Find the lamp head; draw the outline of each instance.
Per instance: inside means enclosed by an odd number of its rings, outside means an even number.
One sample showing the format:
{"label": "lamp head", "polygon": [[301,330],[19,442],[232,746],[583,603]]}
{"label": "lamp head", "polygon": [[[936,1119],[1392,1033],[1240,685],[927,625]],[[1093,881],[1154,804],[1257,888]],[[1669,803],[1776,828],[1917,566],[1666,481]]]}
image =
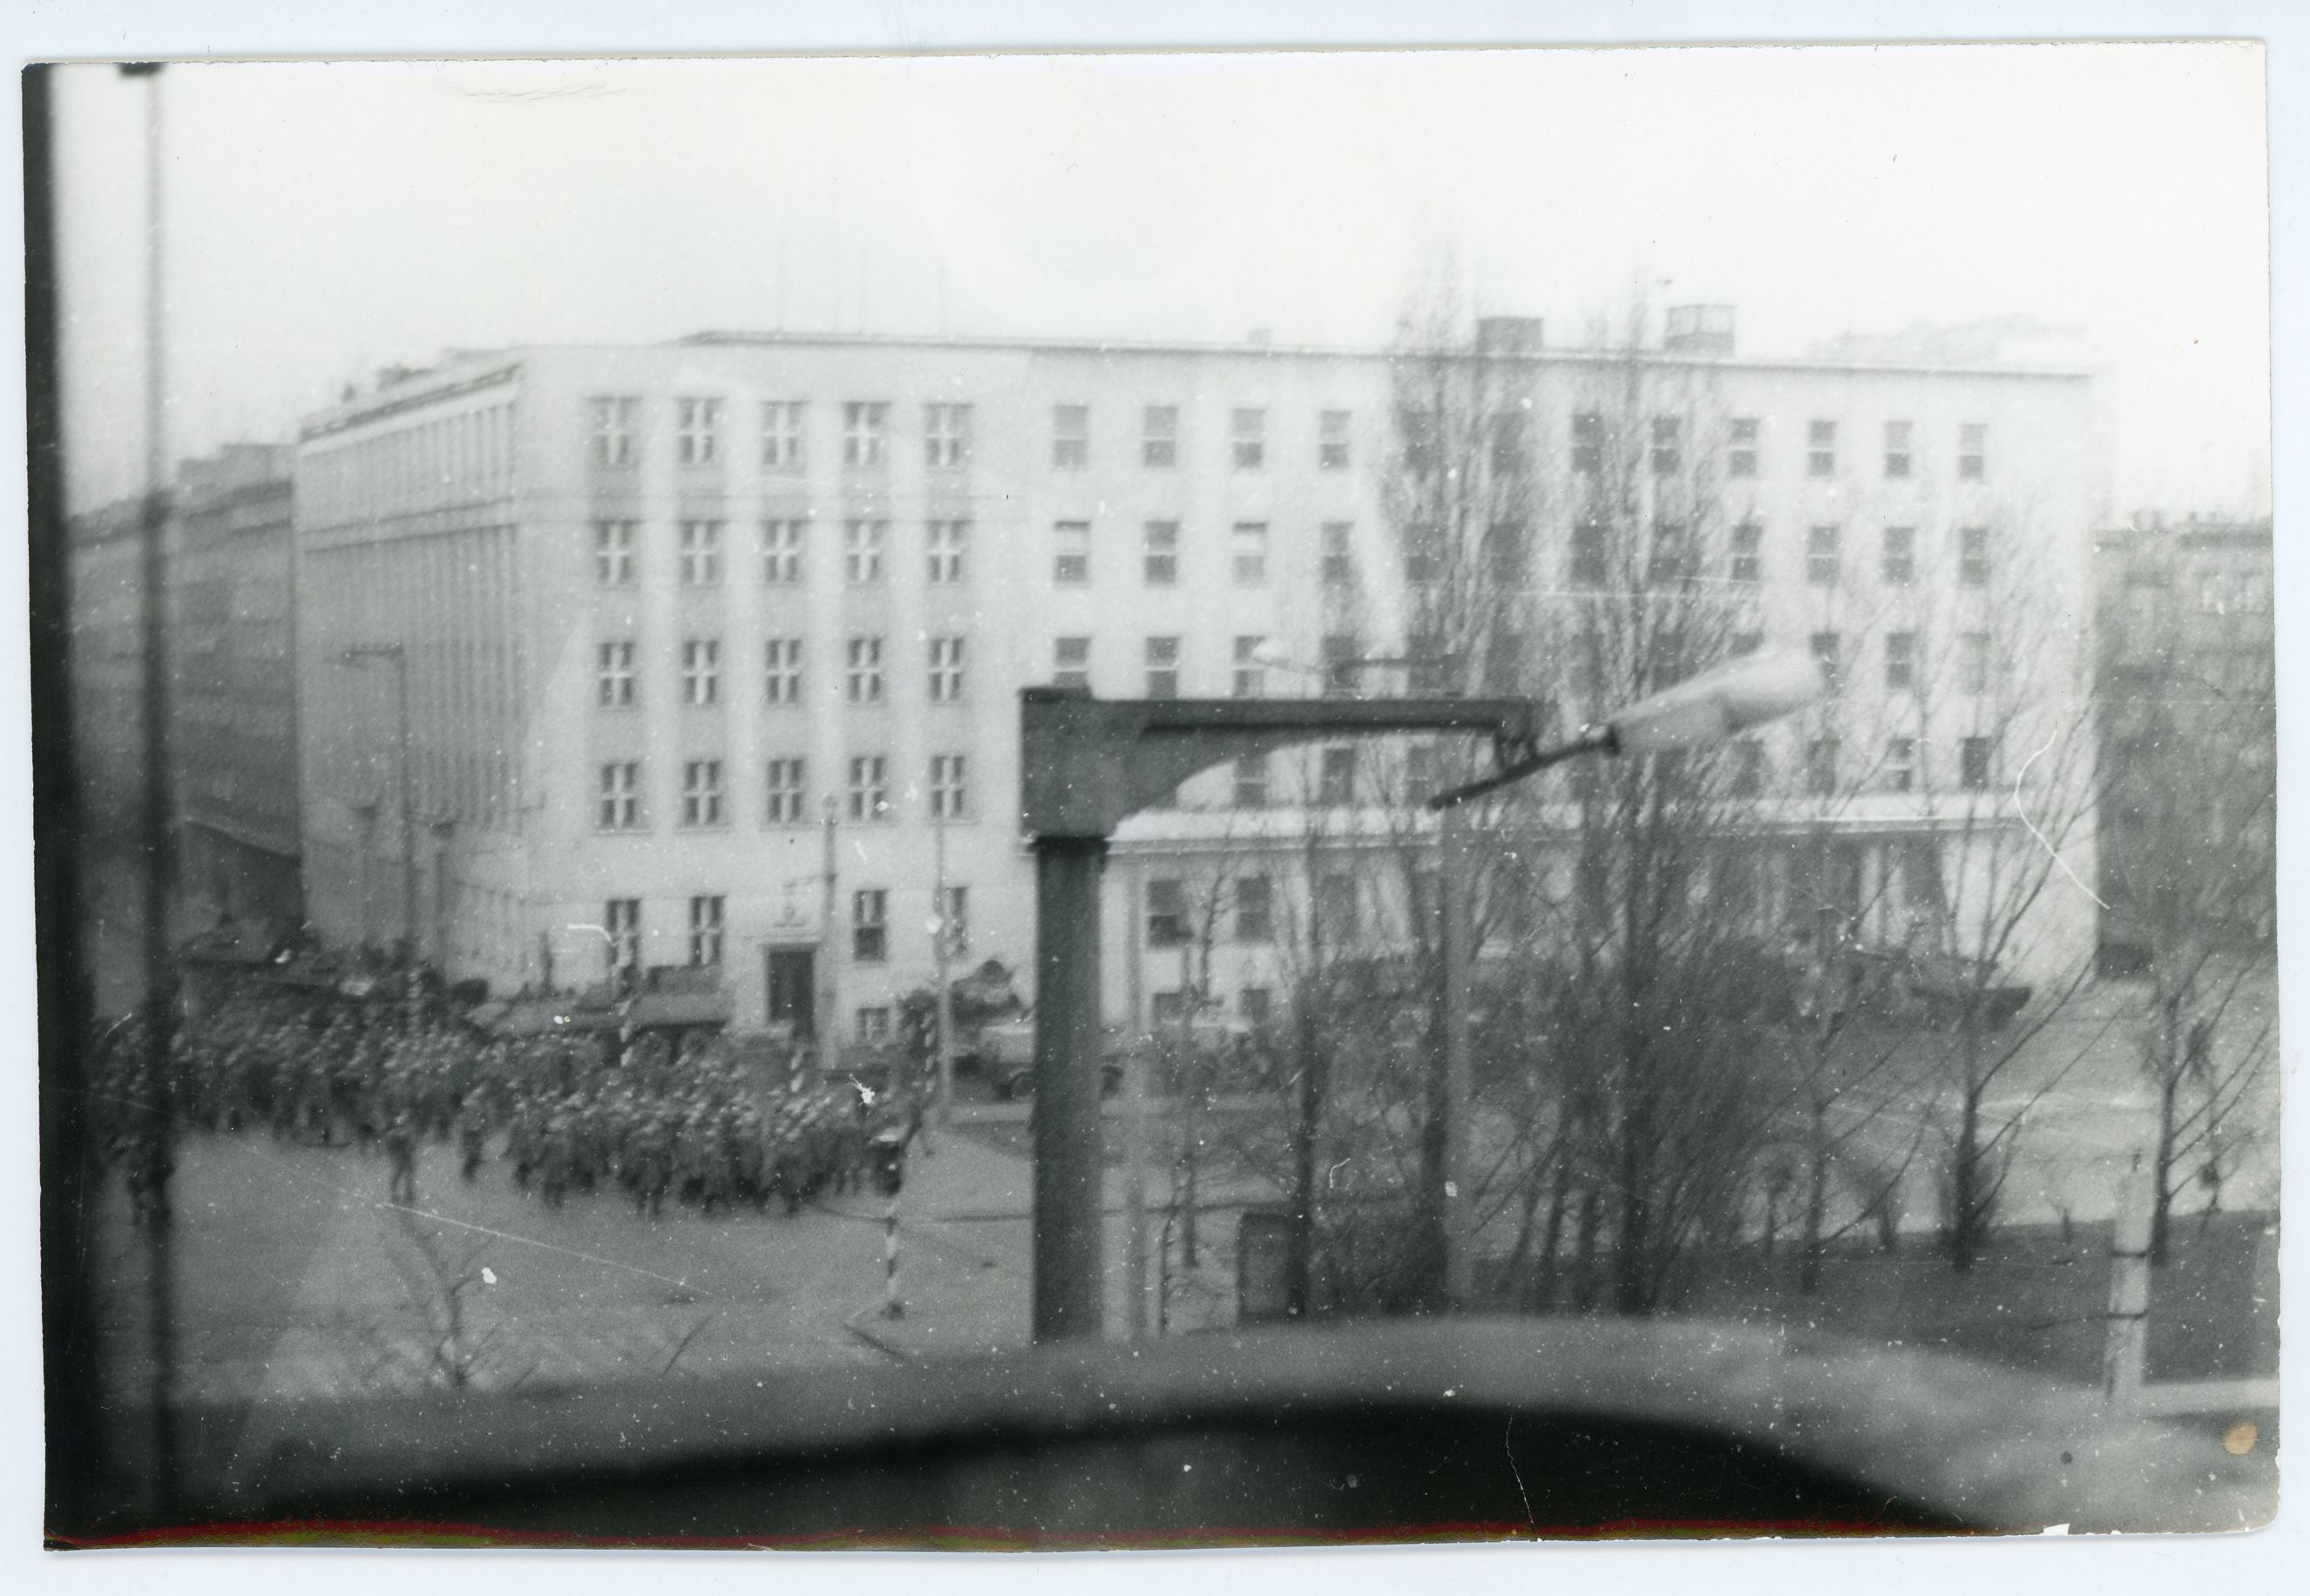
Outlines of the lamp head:
{"label": "lamp head", "polygon": [[1690,748],[1723,739],[1795,711],[1820,697],[1826,688],[1819,664],[1808,653],[1778,650],[1743,656],[1682,682],[1612,715],[1606,723],[1615,750],[1627,755]]}

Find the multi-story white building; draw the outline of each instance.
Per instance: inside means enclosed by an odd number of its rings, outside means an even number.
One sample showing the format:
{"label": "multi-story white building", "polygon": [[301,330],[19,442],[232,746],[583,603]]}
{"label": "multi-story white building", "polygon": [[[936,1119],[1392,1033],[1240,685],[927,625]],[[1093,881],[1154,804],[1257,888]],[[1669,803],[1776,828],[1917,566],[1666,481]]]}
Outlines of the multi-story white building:
{"label": "multi-story white building", "polygon": [[[332,938],[444,945],[451,975],[508,988],[597,981],[614,964],[718,963],[743,1026],[809,1022],[831,1002],[850,1035],[884,1032],[900,993],[929,979],[938,853],[968,953],[1031,973],[1033,866],[1019,836],[1019,688],[1055,681],[1112,697],[1318,691],[1322,662],[1404,646],[1406,546],[1389,521],[1387,473],[1401,463],[1396,377],[1386,351],[708,334],[667,346],[519,348],[405,374],[306,423],[297,461],[304,829],[311,919]],[[1725,580],[1754,591],[1761,627],[1776,639],[1837,649],[1852,693],[1888,702],[1961,639],[1966,586],[1992,551],[2027,542],[2049,624],[2087,625],[2097,457],[2086,381],[2075,374],[1782,361],[1733,357],[1727,331],[1698,324],[1644,363],[1699,381],[1706,402],[1649,444],[1721,469]],[[1317,751],[1190,782],[1178,809],[1133,818],[1116,841],[1107,968],[1113,1017],[1146,1016],[1180,980],[1178,958],[1158,953],[1203,856],[1265,849],[1279,861],[1269,886],[1231,889],[1211,995],[1254,1014],[1275,984],[1269,941],[1298,879],[1300,802],[1355,801],[1343,763]],[[1509,343],[1541,475],[1577,472],[1583,394],[1612,355],[1540,350],[1533,323]],[[1569,494],[1541,499],[1507,580],[1559,594],[1584,580]],[[1841,608],[1881,622],[1910,586],[1950,598],[1945,638],[1909,632],[1907,665],[1836,640]],[[1915,801],[1893,785],[1838,811],[1865,873],[1916,828]],[[1947,759],[1955,788],[1989,781],[1991,754],[1911,744],[1906,760]],[[404,846],[396,750],[404,690],[416,810]],[[401,870],[417,872],[420,924],[403,924]]]}

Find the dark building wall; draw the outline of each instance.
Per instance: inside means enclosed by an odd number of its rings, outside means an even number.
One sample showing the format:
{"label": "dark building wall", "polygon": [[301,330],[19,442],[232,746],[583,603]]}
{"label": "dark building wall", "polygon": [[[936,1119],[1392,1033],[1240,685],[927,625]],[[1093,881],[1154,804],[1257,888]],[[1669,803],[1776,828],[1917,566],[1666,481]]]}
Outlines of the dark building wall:
{"label": "dark building wall", "polygon": [[175,597],[174,750],[184,848],[182,883],[195,924],[213,917],[258,921],[284,931],[301,918],[293,561],[293,501],[287,447],[237,444],[183,468],[177,501],[171,584]]}
{"label": "dark building wall", "polygon": [[2192,880],[2235,879],[2239,889],[2219,893],[2219,905],[2199,917],[2212,941],[2244,952],[2267,948],[2275,930],[2275,742],[2271,523],[2147,524],[2103,534],[2097,542],[2097,683],[2104,781],[2100,806],[2100,952],[2105,974],[2129,975],[2145,965],[2159,910],[2151,893],[2184,894]]}

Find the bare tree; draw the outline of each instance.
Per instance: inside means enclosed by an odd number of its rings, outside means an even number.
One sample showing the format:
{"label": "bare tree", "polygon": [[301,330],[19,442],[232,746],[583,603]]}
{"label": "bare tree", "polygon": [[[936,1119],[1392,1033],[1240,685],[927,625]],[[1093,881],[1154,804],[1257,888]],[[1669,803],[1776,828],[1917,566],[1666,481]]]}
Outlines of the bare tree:
{"label": "bare tree", "polygon": [[2102,733],[2106,754],[2098,793],[2105,839],[2099,879],[2108,900],[2114,954],[2146,981],[2139,1027],[2139,1060],[2157,1103],[2157,1124],[2149,1167],[2153,1195],[2150,1257],[2161,1264],[2168,1254],[2172,1212],[2188,1173],[2196,1172],[2218,1198],[2230,1139],[2271,1056],[2270,1026],[2249,1023],[2240,1045],[2222,1047],[2223,1020],[2269,976],[2274,961],[2274,674],[2266,571],[2239,585],[2221,560],[2184,549],[2193,533],[2151,530],[2124,538],[2115,581],[2105,585],[2099,629]]}
{"label": "bare tree", "polygon": [[[2030,505],[2009,504],[1978,530],[1954,529],[1938,578],[1921,585],[1915,619],[1921,662],[1912,698],[1920,829],[1898,862],[1918,936],[1906,986],[1919,1006],[1922,1080],[1937,1116],[1943,1244],[1955,1268],[1968,1270],[1988,1244],[2028,1114],[2102,1038],[2090,1028],[2063,1052],[2076,999],[2091,976],[2093,750],[2087,639],[2089,609],[2080,572],[2064,571],[2039,537]],[[2019,1101],[1993,1095],[2017,1089]]]}

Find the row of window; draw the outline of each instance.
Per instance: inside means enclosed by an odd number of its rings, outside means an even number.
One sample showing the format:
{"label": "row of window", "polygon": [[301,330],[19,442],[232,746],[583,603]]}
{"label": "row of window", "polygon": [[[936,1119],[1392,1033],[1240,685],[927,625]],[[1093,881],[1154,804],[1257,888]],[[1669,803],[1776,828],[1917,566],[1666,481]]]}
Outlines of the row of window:
{"label": "row of window", "polygon": [[[795,585],[805,582],[809,520],[803,518],[766,519],[759,524],[758,560],[760,581],[770,585]],[[715,587],[724,580],[726,523],[717,519],[683,519],[677,524],[677,572],[682,586]],[[639,582],[639,523],[630,520],[595,520],[591,527],[595,584],[604,587],[630,587]],[[841,524],[844,580],[853,586],[880,585],[886,580],[890,542],[889,521],[876,518],[849,518]],[[965,579],[965,555],[970,542],[971,524],[968,519],[936,519],[923,524],[923,554],[927,582],[934,585],[956,585]]]}
{"label": "row of window", "polygon": [[[638,463],[641,444],[642,403],[639,397],[608,395],[587,399],[588,456],[596,466],[630,466]],[[674,399],[674,456],[678,465],[713,466],[725,460],[728,447],[725,401],[715,396],[686,396]],[[768,470],[797,473],[807,469],[807,403],[777,399],[759,403],[756,458]],[[892,405],[881,400],[840,403],[841,463],[847,470],[878,470],[889,463]],[[934,402],[922,405],[922,459],[929,470],[956,470],[970,463],[973,442],[973,407],[966,403]],[[1149,405],[1142,410],[1141,464],[1154,470],[1174,468],[1181,462],[1181,406]],[[1051,461],[1055,469],[1081,469],[1090,458],[1090,409],[1086,403],[1062,403],[1053,409]],[[1259,471],[1267,464],[1268,410],[1245,406],[1230,412],[1229,456],[1235,470]],[[1350,464],[1350,412],[1325,410],[1319,414],[1315,458],[1321,470],[1345,470]]]}
{"label": "row of window", "polygon": [[[643,766],[640,760],[612,760],[597,766],[595,827],[604,832],[637,832],[649,828]],[[701,759],[682,761],[678,825],[686,829],[712,829],[727,826],[730,802],[722,759]],[[765,761],[763,824],[796,827],[810,822],[807,761],[800,756],[777,756]],[[884,822],[896,818],[886,755],[860,755],[848,758],[843,814],[855,822]],[[967,820],[972,813],[969,762],[967,754],[932,755],[928,767],[928,815],[934,820]]]}
{"label": "row of window", "polygon": [[[596,396],[587,400],[588,457],[597,467],[631,466],[639,461],[643,402],[637,396]],[[674,400],[674,456],[678,465],[711,466],[723,463],[727,452],[725,402],[717,397],[685,396]],[[806,467],[807,405],[800,401],[765,401],[759,405],[758,460],[766,469],[799,473]],[[842,463],[850,469],[874,470],[887,464],[891,405],[884,401],[859,401],[841,403]],[[933,469],[957,469],[969,463],[971,441],[971,406],[966,403],[933,403],[923,405],[924,463]]]}
{"label": "row of window", "polygon": [[[1844,743],[1836,736],[1810,740],[1804,746],[1804,785],[1807,796],[1831,797],[1842,793],[1848,779],[1895,794],[1916,790],[1919,747],[1916,738],[1898,735],[1886,741],[1882,759],[1875,771],[1854,774],[1845,768]],[[1992,737],[1974,735],[1958,740],[1958,787],[1967,793],[1987,792],[1993,778],[1995,742]],[[1742,761],[1736,772],[1736,789],[1744,796],[1760,795],[1765,783],[1765,761],[1762,745],[1753,742],[1741,744]]]}
{"label": "row of window", "polygon": [[[1725,473],[1731,478],[1754,478],[1762,474],[1762,418],[1735,416],[1728,421],[1724,439]],[[1918,473],[1917,423],[1907,419],[1883,421],[1879,460],[1883,478],[1906,480]],[[1686,468],[1686,429],[1683,418],[1664,416],[1650,420],[1648,461],[1653,475],[1674,476]],[[1834,478],[1840,473],[1840,422],[1817,418],[1806,423],[1805,474],[1814,478]],[[1573,464],[1576,472],[1594,474],[1602,469],[1608,430],[1605,416],[1591,411],[1573,417]],[[1987,423],[1960,422],[1956,429],[1956,476],[1961,481],[1980,481],[1987,476]]]}
{"label": "row of window", "polygon": [[[723,650],[719,638],[690,638],[680,643],[680,702],[687,707],[712,708],[723,703]],[[638,705],[640,676],[636,642],[613,638],[596,645],[596,703],[602,709],[631,709]],[[855,706],[885,702],[884,637],[856,634],[844,638],[842,676],[845,699]],[[803,638],[781,636],[764,641],[762,667],[763,703],[791,707],[804,701]],[[926,694],[933,703],[960,703],[965,697],[968,638],[960,634],[926,638]]]}
{"label": "row of window", "polygon": [[[886,963],[889,950],[889,889],[861,889],[851,893],[851,958],[855,964]],[[642,899],[626,897],[605,901],[603,925],[607,936],[607,961],[612,978],[631,976],[640,968],[643,932]],[[724,961],[726,924],[726,898],[719,894],[690,897],[687,910],[689,963],[699,967],[719,967]],[[945,886],[935,935],[944,938],[946,956],[956,958],[969,952],[969,898],[967,885]]]}
{"label": "row of window", "polygon": [[[598,466],[632,465],[639,454],[640,399],[605,395],[589,400],[589,455]],[[711,466],[725,457],[725,403],[719,398],[694,396],[675,399],[675,461],[683,465]],[[839,404],[842,465],[850,470],[878,470],[888,462],[891,405],[886,401],[849,401]],[[796,473],[805,468],[806,403],[779,399],[759,404],[759,462],[768,469]],[[952,470],[969,463],[972,439],[972,406],[934,401],[923,405],[923,462],[933,470]],[[1181,462],[1181,406],[1160,404],[1141,406],[1137,457],[1143,469],[1174,469]],[[1054,470],[1083,470],[1091,460],[1091,406],[1067,402],[1052,407],[1050,464]],[[1267,407],[1247,406],[1229,408],[1227,456],[1231,470],[1254,473],[1267,467],[1271,433]],[[1689,436],[1684,417],[1655,416],[1649,421],[1646,456],[1654,474],[1671,477],[1685,469]],[[1763,419],[1734,416],[1727,423],[1724,441],[1726,474],[1750,479],[1761,475]],[[1321,471],[1345,471],[1352,464],[1352,412],[1319,410],[1313,459]],[[1918,473],[1917,423],[1907,419],[1883,421],[1880,462],[1884,478],[1904,480]],[[1571,464],[1576,473],[1602,472],[1611,436],[1608,419],[1591,410],[1573,416]],[[1816,418],[1806,424],[1806,474],[1819,479],[1839,475],[1840,422]],[[1956,475],[1962,481],[1986,477],[1987,425],[1971,421],[1956,428]],[[1507,415],[1495,429],[1491,448],[1494,471],[1519,471],[1525,457],[1523,419]],[[1435,428],[1407,419],[1407,461],[1415,472],[1440,464],[1432,440]]]}
{"label": "row of window", "polygon": [[[1144,696],[1151,698],[1178,698],[1186,639],[1174,634],[1143,638]],[[1239,698],[1265,696],[1269,664],[1264,636],[1250,633],[1231,638],[1229,695]],[[1884,635],[1884,686],[1888,691],[1915,692],[1923,662],[1919,632],[1898,629]],[[1363,641],[1354,633],[1331,633],[1322,637],[1319,678],[1327,695],[1351,691]],[[1956,683],[1960,695],[1979,696],[1990,691],[1990,633],[1969,629],[1957,634]],[[1066,636],[1053,639],[1052,682],[1060,687],[1088,688],[1090,684],[1091,637]],[[1843,686],[1845,663],[1842,632],[1825,630],[1811,633],[1810,646],[1832,690]],[[1446,690],[1443,662],[1414,662],[1408,667],[1406,690],[1415,696]],[[1732,640],[1735,654],[1754,653],[1764,645],[1761,630],[1741,633]]]}
{"label": "row of window", "polygon": [[[1910,693],[1918,690],[1922,661],[1920,634],[1913,630],[1893,630],[1883,636],[1883,687],[1889,692]],[[1955,664],[1956,691],[1961,696],[1978,697],[1990,692],[1991,638],[1986,631],[1969,630],[1958,633]],[[1843,635],[1835,629],[1811,633],[1810,648],[1830,690],[1838,690],[1844,685],[1846,667]],[[1753,653],[1762,643],[1761,634],[1743,633],[1735,642],[1735,653]]]}
{"label": "row of window", "polygon": [[[770,585],[797,585],[805,582],[809,520],[782,517],[758,524],[760,580]],[[681,585],[718,586],[725,573],[725,522],[687,518],[677,525],[677,569]],[[887,580],[890,538],[888,520],[861,517],[842,522],[842,577],[849,586],[878,586]],[[638,522],[604,519],[592,524],[595,581],[602,587],[629,587],[638,582]],[[922,555],[926,581],[934,586],[962,584],[973,525],[967,519],[934,519],[923,524]],[[1173,586],[1181,577],[1182,525],[1175,520],[1150,520],[1141,529],[1140,575],[1146,586]],[[1238,587],[1264,587],[1270,578],[1271,524],[1247,520],[1230,526],[1227,569]],[[1084,519],[1055,522],[1052,581],[1062,587],[1089,585],[1093,574],[1093,524]],[[1528,577],[1528,543],[1523,526],[1504,523],[1487,529],[1481,551],[1489,580],[1518,585]],[[1648,562],[1652,580],[1665,581],[1692,577],[1695,561],[1688,528],[1680,522],[1655,524]],[[1805,571],[1809,585],[1835,587],[1845,575],[1845,528],[1818,524],[1806,531]],[[1883,527],[1877,574],[1886,586],[1913,586],[1919,571],[1918,528],[1906,525]],[[1573,528],[1569,577],[1577,585],[1598,585],[1609,581],[1606,524],[1590,519]],[[1352,586],[1357,577],[1352,522],[1322,523],[1320,578],[1328,586]],[[1959,586],[1984,588],[1990,581],[1993,543],[1988,527],[1958,528],[1954,573]],[[1764,527],[1751,519],[1731,530],[1727,576],[1737,583],[1764,580]],[[1406,539],[1405,579],[1418,585],[1439,580],[1446,565],[1434,538],[1415,526]]]}

